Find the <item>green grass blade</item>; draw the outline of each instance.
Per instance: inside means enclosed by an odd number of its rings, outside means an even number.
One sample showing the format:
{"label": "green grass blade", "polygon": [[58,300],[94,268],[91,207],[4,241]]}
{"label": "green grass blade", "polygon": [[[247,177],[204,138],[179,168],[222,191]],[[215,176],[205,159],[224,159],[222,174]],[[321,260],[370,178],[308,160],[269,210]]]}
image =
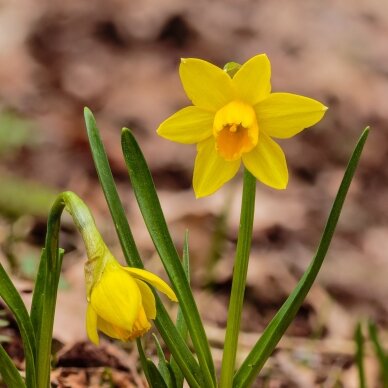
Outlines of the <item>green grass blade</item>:
{"label": "green grass blade", "polygon": [[26,385],[18,370],[0,343],[0,366],[1,364],[0,376],[7,387],[23,388],[27,386]]}
{"label": "green grass blade", "polygon": [[384,349],[383,348],[378,333],[376,324],[372,322],[369,322],[368,325],[369,336],[371,341],[379,363],[380,372],[384,388],[388,388],[388,359]]}
{"label": "green grass blade", "polygon": [[26,362],[26,383],[28,387],[36,387],[36,341],[32,324],[26,308],[18,292],[1,264],[0,265],[0,296],[13,314],[17,323],[22,339]]}
{"label": "green grass blade", "polygon": [[197,307],[183,268],[166,223],[149,169],[142,153],[134,137],[129,129],[124,128],[122,132],[122,144],[123,152],[129,175],[136,198],[144,220],[154,244],[176,293],[181,306],[200,365],[205,385],[208,388],[215,386],[215,371],[210,349]]}
{"label": "green grass blade", "polygon": [[[185,236],[183,250],[183,258],[182,262],[183,268],[190,285],[190,265],[189,252],[188,231],[186,231]],[[176,326],[178,331],[181,335],[186,342],[188,335],[188,329],[182,311],[179,305],[178,308],[176,322]],[[170,360],[170,364],[172,369],[175,376],[175,383],[178,388],[182,388],[184,380],[183,375],[180,369],[173,356],[172,356]]]}
{"label": "green grass blade", "polygon": [[355,172],[365,143],[370,129],[366,128],[363,132],[354,150],[347,167],[329,216],[317,251],[315,256],[294,290],[269,324],[235,375],[233,386],[237,388],[250,386],[288,327],[292,321],[316,278],[321,267],[329,247],[351,182]]}
{"label": "green grass blade", "polygon": [[362,388],[366,388],[366,383],[364,363],[365,351],[365,341],[364,337],[362,333],[362,328],[360,322],[357,325],[355,332],[354,338],[356,345],[356,354],[355,356],[357,367],[359,379],[359,387]]}
{"label": "green grass blade", "polygon": [[[120,199],[116,187],[105,150],[102,142],[96,122],[91,111],[85,107],[85,119],[90,146],[98,176],[107,202],[126,261],[131,266],[140,268],[144,267],[139,254]],[[182,337],[176,329],[157,293],[155,293],[157,312],[155,324],[164,341],[177,361],[185,376],[190,385],[194,387],[198,386],[201,375],[198,364]]]}

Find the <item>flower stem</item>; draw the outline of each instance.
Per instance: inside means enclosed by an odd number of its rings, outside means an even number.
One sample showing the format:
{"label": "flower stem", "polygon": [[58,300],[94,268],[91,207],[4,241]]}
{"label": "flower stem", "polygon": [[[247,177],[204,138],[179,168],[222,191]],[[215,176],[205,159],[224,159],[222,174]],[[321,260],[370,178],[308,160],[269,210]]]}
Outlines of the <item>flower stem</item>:
{"label": "flower stem", "polygon": [[65,208],[71,215],[75,224],[83,237],[89,258],[97,257],[102,252],[107,249],[95,225],[94,220],[88,208],[78,196],[71,192],[64,192],[59,195],[52,207],[48,219],[45,247],[42,257],[42,261],[39,270],[43,272],[37,277],[41,279],[42,284],[36,286],[34,293],[31,311],[35,323],[37,347],[37,383],[38,387],[43,388],[49,387],[50,375],[50,361],[54,318],[58,285],[62,263],[62,255],[59,249],[59,242],[60,222],[63,211]]}
{"label": "flower stem", "polygon": [[248,266],[252,235],[253,224],[255,204],[255,197],[256,179],[248,170],[244,170],[244,179],[240,220],[240,225],[234,267],[231,293],[229,305],[223,357],[221,371],[220,388],[231,388],[233,379],[241,318]]}

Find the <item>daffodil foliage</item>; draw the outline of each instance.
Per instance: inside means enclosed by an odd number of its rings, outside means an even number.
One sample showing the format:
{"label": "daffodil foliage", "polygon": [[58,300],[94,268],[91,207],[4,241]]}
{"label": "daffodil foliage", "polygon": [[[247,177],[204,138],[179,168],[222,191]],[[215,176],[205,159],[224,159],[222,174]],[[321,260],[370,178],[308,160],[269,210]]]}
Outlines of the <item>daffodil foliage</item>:
{"label": "daffodil foliage", "polygon": [[285,156],[281,148],[272,138],[282,139],[291,137],[321,120],[327,108],[321,103],[311,98],[289,93],[271,93],[271,67],[268,58],[264,53],[250,59],[240,67],[236,65],[233,72],[228,72],[204,60],[192,58],[182,59],[179,70],[180,77],[185,91],[193,105],[183,108],[164,121],[157,130],[159,135],[170,140],[186,144],[197,144],[197,155],[194,168],[193,185],[197,198],[210,195],[235,176],[242,163],[258,180],[275,189],[285,189],[288,182],[288,172]]}

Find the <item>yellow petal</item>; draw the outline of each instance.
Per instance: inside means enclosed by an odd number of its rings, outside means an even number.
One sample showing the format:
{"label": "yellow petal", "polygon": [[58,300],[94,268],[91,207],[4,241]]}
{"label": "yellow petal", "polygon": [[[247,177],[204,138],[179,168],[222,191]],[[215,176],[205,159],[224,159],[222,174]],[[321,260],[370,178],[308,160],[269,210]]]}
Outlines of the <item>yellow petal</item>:
{"label": "yellow petal", "polygon": [[140,290],[142,298],[142,304],[144,308],[146,315],[148,319],[155,319],[156,315],[156,311],[155,298],[153,293],[149,286],[144,282],[140,280],[136,279],[135,280]]}
{"label": "yellow petal", "polygon": [[193,181],[194,190],[197,198],[212,194],[217,190],[225,183],[234,177],[238,170],[240,165],[240,159],[232,161],[227,161],[218,154],[215,148],[215,141],[213,137],[198,144],[197,148],[198,152],[195,162]]}
{"label": "yellow petal", "polygon": [[100,317],[98,317],[97,323],[98,329],[109,337],[125,341],[130,337],[131,332],[122,328],[116,326],[106,321]]}
{"label": "yellow petal", "polygon": [[234,98],[234,91],[231,77],[220,68],[206,61],[194,58],[181,59],[179,71],[184,90],[192,103],[198,107],[208,111],[214,112],[229,102]]}
{"label": "yellow petal", "polygon": [[177,301],[176,295],[169,285],[165,282],[159,277],[148,271],[141,269],[130,267],[123,267],[130,275],[137,279],[139,279],[148,283],[155,287],[156,289],[165,294],[173,301]]}
{"label": "yellow petal", "polygon": [[235,86],[239,98],[248,103],[254,105],[268,97],[270,93],[271,89],[270,79],[271,75],[271,66],[268,57],[264,54],[260,54],[245,62],[237,72],[233,78],[233,82]]}
{"label": "yellow petal", "polygon": [[91,303],[93,308],[99,317],[112,324],[127,330],[131,330],[134,322],[138,315],[141,302],[141,296],[140,291],[134,279],[121,267],[106,266],[105,270],[101,277],[100,281],[94,286],[91,292]]}
{"label": "yellow petal", "polygon": [[212,132],[214,117],[214,113],[209,112],[194,106],[190,106],[180,110],[171,116],[162,123],[157,130],[157,133],[161,136],[167,139],[181,143],[188,144],[192,144],[197,143],[211,136]]}
{"label": "yellow petal", "polygon": [[285,156],[280,146],[264,133],[260,131],[258,145],[250,152],[242,155],[243,162],[246,168],[259,180],[263,183],[271,187],[278,189],[285,189],[288,182],[288,171]]}
{"label": "yellow petal", "polygon": [[327,109],[323,104],[313,99],[298,95],[286,93],[273,93],[266,99],[255,106],[257,118],[260,130],[264,131],[270,136],[278,138],[290,138],[304,129],[313,125],[320,121]]}
{"label": "yellow petal", "polygon": [[88,303],[86,315],[86,329],[89,340],[93,343],[97,345],[99,344],[99,338],[97,330],[97,315],[90,304]]}

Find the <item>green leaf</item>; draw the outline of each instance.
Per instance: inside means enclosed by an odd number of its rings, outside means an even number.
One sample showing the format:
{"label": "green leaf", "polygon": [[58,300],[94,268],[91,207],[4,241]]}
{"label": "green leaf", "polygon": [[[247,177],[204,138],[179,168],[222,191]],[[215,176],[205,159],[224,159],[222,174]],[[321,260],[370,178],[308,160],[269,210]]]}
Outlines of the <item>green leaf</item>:
{"label": "green leaf", "polygon": [[39,267],[32,301],[31,316],[37,339],[37,383],[39,388],[45,388],[49,386],[50,378],[52,336],[54,319],[59,279],[61,271],[64,250],[59,249],[59,235],[61,215],[65,207],[62,193],[57,198],[52,207],[48,217],[45,247],[41,256],[41,261]]}
{"label": "green leaf", "polygon": [[147,364],[149,376],[149,383],[151,388],[168,388],[166,383],[163,378],[160,372],[154,363],[149,359],[147,359]]}
{"label": "green leaf", "polygon": [[[185,236],[183,250],[183,258],[182,263],[185,274],[190,285],[190,267],[189,250],[188,235],[188,231],[186,231]],[[184,340],[187,341],[188,334],[188,330],[187,325],[185,321],[181,307],[179,304],[177,313],[176,326],[178,331],[181,335]],[[172,369],[175,377],[175,382],[177,387],[179,388],[183,387],[184,378],[182,373],[180,369],[173,356],[171,356],[170,363]]]}
{"label": "green leaf", "polygon": [[27,387],[23,380],[18,370],[13,363],[11,359],[6,352],[0,344],[0,364],[1,366],[0,375],[4,382],[7,387],[11,387],[20,388]]}
{"label": "green leaf", "polygon": [[[126,261],[131,266],[140,268],[144,267],[139,254],[130,229],[120,198],[119,198],[107,157],[95,120],[91,111],[87,108],[84,109],[85,119],[90,146],[98,176],[107,202]],[[164,341],[169,349],[176,359],[188,382],[193,387],[199,387],[199,382],[201,378],[201,373],[197,362],[182,337],[176,329],[167,312],[158,294],[154,292],[155,296],[157,311],[157,315],[155,323]]]}
{"label": "green leaf", "polygon": [[355,355],[357,367],[359,378],[359,387],[362,388],[366,388],[366,384],[364,364],[365,348],[364,344],[365,340],[363,334],[362,335],[362,330],[360,322],[357,325],[355,332],[354,338],[356,343],[356,355]]}
{"label": "green leaf", "polygon": [[36,354],[36,342],[34,332],[29,315],[23,302],[18,292],[1,264],[0,265],[0,296],[13,314],[17,323],[22,339],[26,362],[26,382],[28,387],[36,387],[36,369],[35,371],[36,364],[35,360]]}
{"label": "green leaf", "polygon": [[122,132],[122,148],[129,175],[136,198],[147,228],[176,293],[181,306],[200,365],[204,381],[205,386],[209,388],[215,386],[215,372],[212,357],[207,339],[195,301],[178,255],[167,226],[149,169],[142,153],[134,137],[128,128],[124,128]]}
{"label": "green leaf", "polygon": [[136,340],[136,344],[138,349],[141,366],[146,378],[148,383],[150,386],[151,387],[152,382],[150,379],[148,364],[147,360],[140,338],[137,338]]}
{"label": "green leaf", "polygon": [[125,258],[130,266],[140,268],[144,267],[137,248],[120,199],[117,191],[104,147],[92,112],[88,108],[84,108],[84,113],[88,137],[93,158],[98,176],[112,217],[114,221],[115,226]]}
{"label": "green leaf", "polygon": [[168,388],[175,388],[174,378],[172,374],[171,373],[171,369],[169,364],[165,357],[163,350],[158,339],[154,333],[153,336],[155,342],[158,358],[159,359],[158,368]]}
{"label": "green leaf", "polygon": [[377,327],[375,323],[369,321],[368,326],[369,336],[372,342],[375,353],[379,362],[380,372],[383,383],[383,388],[388,388],[388,359],[386,354],[383,348],[377,331]]}
{"label": "green leaf", "polygon": [[366,128],[363,132],[354,150],[347,167],[332,208],[317,251],[315,256],[294,290],[269,324],[235,375],[233,386],[237,388],[250,386],[255,378],[262,368],[264,364],[275,348],[277,344],[292,321],[316,278],[321,267],[329,247],[351,182],[355,172],[365,143],[370,129]]}
{"label": "green leaf", "polygon": [[166,384],[162,375],[156,366],[151,360],[146,358],[140,338],[136,339],[140,360],[142,367],[144,373],[150,388],[168,388]]}

